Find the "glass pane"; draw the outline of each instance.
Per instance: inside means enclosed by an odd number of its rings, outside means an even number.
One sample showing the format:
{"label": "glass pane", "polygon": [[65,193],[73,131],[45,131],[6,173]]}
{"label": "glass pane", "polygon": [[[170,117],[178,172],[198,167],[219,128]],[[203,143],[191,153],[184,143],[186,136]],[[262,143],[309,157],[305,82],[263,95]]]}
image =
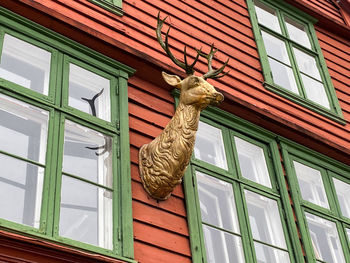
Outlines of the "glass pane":
{"label": "glass pane", "polygon": [[20,101],[4,95],[0,94],[0,149],[3,151],[44,164],[45,162],[46,148],[47,140],[48,120],[49,116],[48,112],[41,109]]}
{"label": "glass pane", "polygon": [[112,211],[112,192],[96,186],[66,176],[62,176],[61,203],[59,229],[59,235],[61,236],[109,249],[113,249],[112,240],[113,234]]}
{"label": "glass pane", "polygon": [[263,149],[260,147],[241,139],[235,136],[234,139],[238,154],[239,164],[242,176],[248,179],[268,187],[272,187],[271,186],[270,180]]}
{"label": "glass pane", "polygon": [[290,67],[282,64],[270,58],[269,57],[269,61],[272,73],[274,83],[294,93],[299,94],[299,93],[294,76],[293,71]]}
{"label": "glass pane", "polygon": [[277,249],[257,242],[254,242],[255,251],[257,259],[257,262],[262,263],[286,263],[290,262],[289,256],[288,252]]}
{"label": "glass pane", "polygon": [[250,224],[253,236],[254,239],[279,247],[286,249],[286,244],[279,212],[278,205],[276,201],[271,199],[252,192],[247,190],[244,190],[247,204]]}
{"label": "glass pane", "polygon": [[275,10],[261,3],[262,2],[255,1],[255,8],[258,20],[259,23],[277,32],[281,33],[281,29],[280,28],[279,23],[276,12]]}
{"label": "glass pane", "polygon": [[320,81],[322,81],[317,65],[316,61],[314,57],[307,54],[298,49],[294,48],[293,48],[300,71],[319,80]]}
{"label": "glass pane", "polygon": [[224,146],[221,130],[217,128],[200,121],[197,134],[196,133],[196,138],[194,152],[196,158],[227,170],[227,164]]}
{"label": "glass pane", "polygon": [[336,192],[340,206],[342,214],[347,217],[350,218],[350,185],[346,183],[335,178],[333,178],[333,180]]}
{"label": "glass pane", "polygon": [[241,238],[237,236],[221,231],[205,225],[203,225],[203,229],[206,249],[207,258],[207,262],[214,263],[236,263],[245,262],[244,257],[242,243]]}
{"label": "glass pane", "polygon": [[302,197],[305,200],[326,208],[330,208],[329,207],[326,194],[322,179],[321,173],[320,171],[295,161],[293,163],[294,165],[298,181]]}
{"label": "glass pane", "polygon": [[303,74],[301,74],[303,82],[307,97],[309,99],[316,103],[317,103],[329,109],[330,109],[330,105],[329,102],[324,86],[321,82],[315,80]]}
{"label": "glass pane", "polygon": [[287,64],[290,65],[290,62],[285,44],[285,42],[263,31],[261,31],[267,55]]}
{"label": "glass pane", "polygon": [[346,229],[346,231],[348,236],[349,242],[350,240],[350,229]]}
{"label": "glass pane", "polygon": [[77,109],[90,114],[99,118],[107,121],[111,121],[110,91],[110,80],[73,64],[70,64],[69,73],[69,106],[73,107]]}
{"label": "glass pane", "polygon": [[199,172],[196,172],[198,188],[198,192],[200,204],[202,221],[216,226],[236,233],[240,233],[239,228],[237,214],[233,192],[232,185],[228,183],[210,176],[204,174]]}
{"label": "glass pane", "polygon": [[341,246],[339,237],[335,223],[314,215],[307,213],[305,213],[310,233],[311,240],[315,255],[317,259],[322,260],[328,263],[345,263],[344,255]]}
{"label": "glass pane", "polygon": [[0,155],[0,165],[1,169],[0,178],[0,218],[34,227],[39,229],[43,185],[44,173],[44,169],[35,165],[1,154]]}
{"label": "glass pane", "polygon": [[290,38],[291,39],[300,44],[306,47],[311,49],[311,45],[309,39],[309,38],[306,32],[305,26],[287,17],[285,17],[285,20],[287,28]]}
{"label": "glass pane", "polygon": [[73,175],[78,176],[91,181],[111,188],[113,184],[112,181],[112,138],[90,129],[67,120],[66,119],[65,126],[64,153],[63,160],[63,171]]}
{"label": "glass pane", "polygon": [[24,87],[46,95],[48,96],[51,58],[51,53],[43,49],[33,45],[5,33],[3,47],[1,56],[0,71],[0,77],[8,80]]}

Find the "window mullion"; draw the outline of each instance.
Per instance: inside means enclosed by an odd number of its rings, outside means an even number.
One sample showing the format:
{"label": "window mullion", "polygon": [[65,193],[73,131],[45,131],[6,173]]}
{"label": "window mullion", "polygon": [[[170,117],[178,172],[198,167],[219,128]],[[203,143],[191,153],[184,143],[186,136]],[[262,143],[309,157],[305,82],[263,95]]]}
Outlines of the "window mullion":
{"label": "window mullion", "polygon": [[245,247],[244,251],[246,259],[246,262],[250,262],[255,263],[257,262],[256,257],[253,238],[250,226],[247,206],[244,194],[244,185],[242,184],[238,185],[236,182],[233,186],[236,188],[234,192],[236,201],[236,205],[240,227],[241,234],[242,238],[242,242]]}
{"label": "window mullion", "polygon": [[297,83],[296,83],[301,96],[305,98],[307,98],[306,95],[305,89],[304,89],[300,71],[297,64],[296,58],[292,49],[293,49],[293,45],[290,41],[286,42],[287,51],[289,56],[295,79]]}
{"label": "window mullion", "polygon": [[47,235],[51,237],[54,236],[55,219],[56,215],[57,206],[55,204],[58,178],[60,173],[58,173],[59,159],[60,156],[58,152],[60,140],[60,136],[62,127],[61,123],[61,114],[57,111],[53,109],[51,116],[49,127],[49,137],[47,151],[47,166],[45,176],[44,186],[43,203],[48,202],[45,206],[47,209],[45,215],[47,217],[46,222],[46,227]]}

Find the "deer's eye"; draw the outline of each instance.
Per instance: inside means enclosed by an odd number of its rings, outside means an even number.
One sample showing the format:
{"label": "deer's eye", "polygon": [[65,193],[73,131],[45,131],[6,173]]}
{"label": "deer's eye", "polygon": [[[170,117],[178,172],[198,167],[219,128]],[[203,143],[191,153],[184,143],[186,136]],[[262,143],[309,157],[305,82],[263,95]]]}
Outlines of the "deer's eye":
{"label": "deer's eye", "polygon": [[193,76],[193,77],[190,78],[188,84],[189,84],[189,88],[191,88],[199,85],[199,81],[198,77]]}

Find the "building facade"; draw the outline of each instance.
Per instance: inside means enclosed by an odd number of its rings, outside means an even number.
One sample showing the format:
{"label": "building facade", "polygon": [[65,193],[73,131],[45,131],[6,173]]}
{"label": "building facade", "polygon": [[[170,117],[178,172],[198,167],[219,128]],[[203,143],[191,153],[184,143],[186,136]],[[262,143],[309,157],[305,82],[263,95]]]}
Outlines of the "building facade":
{"label": "building facade", "polygon": [[[350,2],[346,0],[212,0],[208,1],[62,0],[8,0],[0,2],[0,171],[0,262],[138,262],[142,263],[229,262],[350,262]],[[163,28],[164,38],[169,25],[169,45],[174,56],[182,61],[185,45],[189,64],[195,59],[199,48],[208,53],[212,44],[218,49],[212,63],[214,69],[219,68],[228,60],[224,77],[207,81],[226,97],[219,106],[210,106],[202,112],[194,152],[182,182],[166,201],[157,201],[148,196],[141,183],[138,162],[139,148],[160,134],[173,115],[180,95],[162,79],[162,71],[184,78],[186,74],[173,63],[158,43],[155,31],[158,14],[162,20],[168,15]],[[208,62],[201,56],[194,68],[197,76],[208,71]]]}

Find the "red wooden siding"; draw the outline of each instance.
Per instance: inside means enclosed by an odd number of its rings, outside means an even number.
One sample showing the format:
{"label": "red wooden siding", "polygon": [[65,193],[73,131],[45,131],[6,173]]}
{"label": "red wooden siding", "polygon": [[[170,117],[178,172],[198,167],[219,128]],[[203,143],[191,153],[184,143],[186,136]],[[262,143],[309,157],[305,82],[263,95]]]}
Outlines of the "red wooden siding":
{"label": "red wooden siding", "polygon": [[132,184],[135,251],[135,258],[141,262],[191,262],[191,256],[184,200],[184,196],[181,185],[176,188],[171,198],[163,202],[158,202],[150,198],[144,190],[140,181],[138,166],[138,153],[140,146],[151,141],[156,136],[157,136],[169,121],[174,112],[174,101],[171,95],[165,90],[137,77],[130,78],[129,95],[130,130],[131,160],[132,164],[131,168]]}
{"label": "red wooden siding", "polygon": [[[173,27],[170,32],[170,44],[175,55],[181,59],[184,45],[189,45],[189,53],[193,59],[195,52],[193,48],[201,48],[207,53],[212,42],[219,50],[212,66],[217,67],[230,58],[227,68],[231,72],[221,80],[208,80],[227,96],[221,107],[225,110],[295,141],[320,151],[350,165],[350,32],[347,38],[329,32],[316,25],[317,34],[347,125],[342,125],[266,90],[263,86],[263,76],[245,0],[167,0],[123,0],[124,17],[117,16],[85,0],[7,0],[0,3],[4,6],[113,58],[137,70],[136,75],[129,79],[129,106],[131,166],[135,248],[135,259],[141,263],[156,263],[163,262],[182,263],[191,262],[191,257],[184,196],[181,185],[176,188],[171,198],[163,202],[158,202],[148,197],[140,182],[138,167],[138,149],[144,144],[149,142],[158,135],[168,122],[174,112],[174,100],[170,93],[170,89],[161,78],[161,70],[176,74],[182,74],[169,59],[156,41],[155,30],[157,13],[161,10],[161,17],[170,16],[167,20]],[[337,23],[345,24],[337,7],[326,0],[297,0],[318,10]],[[207,71],[206,61],[201,60],[195,67],[199,75]]]}

